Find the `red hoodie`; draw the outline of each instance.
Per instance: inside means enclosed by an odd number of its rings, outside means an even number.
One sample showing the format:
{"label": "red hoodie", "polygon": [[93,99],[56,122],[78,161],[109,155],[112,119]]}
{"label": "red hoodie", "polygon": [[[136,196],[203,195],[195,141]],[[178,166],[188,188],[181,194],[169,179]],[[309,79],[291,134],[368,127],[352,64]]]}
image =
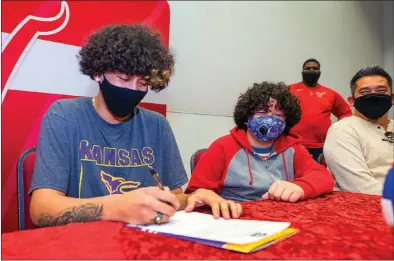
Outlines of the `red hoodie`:
{"label": "red hoodie", "polygon": [[302,144],[307,148],[323,148],[324,143],[326,138],[327,132],[332,123],[331,120],[331,114],[333,114],[340,120],[345,117],[352,116],[352,112],[350,107],[340,94],[329,88],[319,84],[315,87],[307,87],[301,82],[293,84],[290,85],[291,92],[299,99],[302,112],[301,120],[297,125],[292,128],[292,132],[299,134],[302,138]]}
{"label": "red hoodie", "polygon": [[222,137],[213,142],[201,158],[194,170],[185,193],[190,193],[200,188],[210,189],[225,198],[239,202],[253,200],[259,200],[262,196],[276,180],[285,180],[298,185],[304,190],[304,199],[318,196],[323,194],[332,192],[334,185],[334,181],[330,173],[326,168],[314,161],[304,146],[299,143],[300,140],[298,134],[281,135],[274,143],[274,152],[266,159],[255,153],[248,141],[245,131],[236,127],[231,130],[230,134]]}

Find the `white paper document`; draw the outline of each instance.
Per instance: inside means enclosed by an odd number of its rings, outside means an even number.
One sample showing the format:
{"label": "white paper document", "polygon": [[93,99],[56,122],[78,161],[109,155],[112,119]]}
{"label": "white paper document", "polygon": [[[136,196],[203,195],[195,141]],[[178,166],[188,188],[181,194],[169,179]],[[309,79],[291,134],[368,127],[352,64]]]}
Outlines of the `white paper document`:
{"label": "white paper document", "polygon": [[193,212],[188,213],[183,211],[178,211],[172,218],[171,216],[169,223],[158,225],[154,224],[145,226],[128,224],[129,227],[136,227],[151,232],[165,233],[202,239],[237,244],[245,244],[253,242],[282,231],[290,226],[290,222],[278,222],[264,221],[250,220],[234,219],[226,220],[222,218],[216,220],[212,215]]}

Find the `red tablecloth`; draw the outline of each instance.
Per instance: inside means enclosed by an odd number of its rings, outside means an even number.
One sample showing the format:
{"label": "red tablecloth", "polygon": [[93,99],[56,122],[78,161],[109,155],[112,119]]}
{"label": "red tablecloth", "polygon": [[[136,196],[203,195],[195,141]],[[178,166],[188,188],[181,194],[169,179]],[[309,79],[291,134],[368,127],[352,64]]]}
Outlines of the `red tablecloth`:
{"label": "red tablecloth", "polygon": [[9,259],[332,259],[394,259],[394,232],[386,224],[381,213],[380,197],[351,193],[336,192],[331,195],[298,203],[285,203],[269,201],[256,201],[243,204],[244,212],[242,219],[256,219],[276,221],[290,221],[293,227],[301,229],[299,233],[287,239],[258,252],[250,254],[243,254],[215,248],[127,228],[122,223],[110,222],[76,223],[65,226],[2,234],[2,259]]}

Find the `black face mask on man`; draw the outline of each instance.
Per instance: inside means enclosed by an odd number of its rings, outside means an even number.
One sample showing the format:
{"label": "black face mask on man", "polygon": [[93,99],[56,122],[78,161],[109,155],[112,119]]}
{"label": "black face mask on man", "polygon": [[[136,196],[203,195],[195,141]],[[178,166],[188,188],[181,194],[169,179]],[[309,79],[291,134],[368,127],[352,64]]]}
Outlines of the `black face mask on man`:
{"label": "black face mask on man", "polygon": [[376,120],[383,116],[385,113],[389,111],[392,106],[392,97],[391,95],[383,94],[377,94],[374,93],[365,95],[359,97],[354,100],[354,107],[367,118]]}
{"label": "black face mask on man", "polygon": [[316,86],[317,83],[320,77],[320,72],[312,70],[307,70],[309,71],[304,71],[302,72],[303,82],[308,86]]}
{"label": "black face mask on man", "polygon": [[119,87],[110,83],[104,75],[102,82],[99,85],[105,102],[110,112],[114,115],[120,118],[123,118],[129,115],[133,112],[135,108],[141,101],[145,96],[148,92],[139,91],[126,88]]}

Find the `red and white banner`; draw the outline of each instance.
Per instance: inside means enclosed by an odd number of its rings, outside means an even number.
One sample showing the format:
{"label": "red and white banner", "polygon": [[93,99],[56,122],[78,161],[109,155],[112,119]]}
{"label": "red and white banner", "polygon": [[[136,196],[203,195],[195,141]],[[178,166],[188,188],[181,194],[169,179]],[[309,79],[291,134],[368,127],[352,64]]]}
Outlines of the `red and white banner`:
{"label": "red and white banner", "polygon": [[[2,26],[1,30],[2,44],[2,72],[1,87],[2,111],[2,233],[17,230],[16,169],[17,161],[22,152],[32,147],[36,146],[41,119],[51,104],[57,99],[78,96],[95,96],[98,91],[98,85],[88,77],[80,73],[76,56],[86,37],[105,25],[125,23],[130,24],[142,23],[160,31],[165,43],[169,44],[169,31],[170,15],[169,6],[166,1],[2,1]],[[149,92],[143,101],[142,106],[166,115],[166,89],[159,93]]]}

